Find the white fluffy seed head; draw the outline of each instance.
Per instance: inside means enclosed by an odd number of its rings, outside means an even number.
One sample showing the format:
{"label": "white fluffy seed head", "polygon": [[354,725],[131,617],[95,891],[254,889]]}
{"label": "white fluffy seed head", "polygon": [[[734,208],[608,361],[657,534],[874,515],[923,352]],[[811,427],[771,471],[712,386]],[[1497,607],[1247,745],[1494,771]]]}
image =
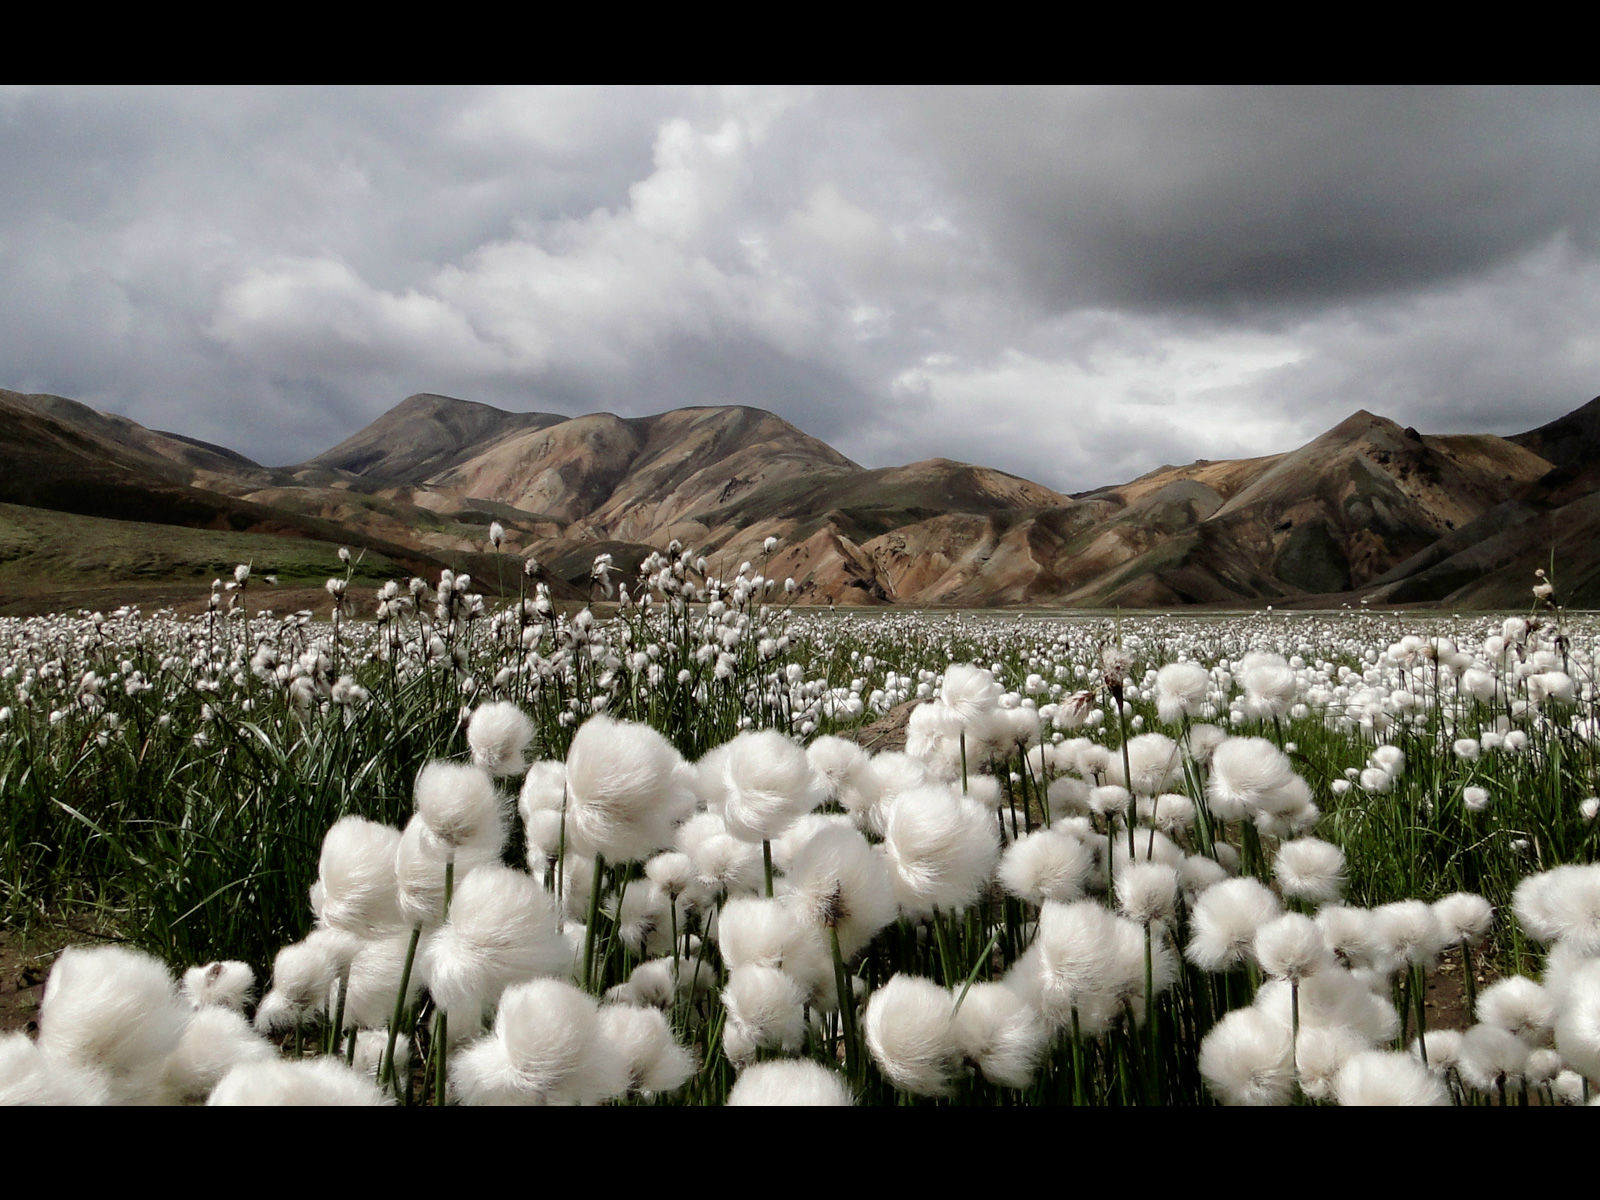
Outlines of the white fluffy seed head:
{"label": "white fluffy seed head", "polygon": [[861,1021],[867,1046],[884,1077],[897,1089],[921,1096],[943,1096],[950,1093],[962,1053],[954,1032],[952,1020],[953,998],[948,990],[922,977],[897,974],[870,996]]}
{"label": "white fluffy seed head", "polygon": [[672,844],[675,828],[693,811],[694,799],[686,777],[679,774],[680,756],[666,739],[646,725],[618,722],[600,714],[589,719],[575,734],[567,757],[568,831],[572,846],[587,854],[598,852],[613,861],[641,861]]}
{"label": "white fluffy seed head", "polygon": [[1159,720],[1167,724],[1177,724],[1186,716],[1193,718],[1200,715],[1207,699],[1210,680],[1209,672],[1200,664],[1193,662],[1168,663],[1157,672],[1156,685],[1156,697]]}
{"label": "white fluffy seed head", "polygon": [[508,700],[481,704],[473,713],[468,723],[467,738],[473,763],[493,776],[499,777],[520,775],[526,767],[524,754],[534,735],[534,725],[518,706]]}
{"label": "white fluffy seed head", "polygon": [[1333,844],[1314,838],[1305,837],[1282,843],[1274,859],[1274,874],[1285,896],[1317,905],[1334,902],[1341,898],[1346,883],[1345,858],[1342,850]]}
{"label": "white fluffy seed head", "polygon": [[987,1080],[999,1086],[1017,1089],[1027,1088],[1032,1084],[1049,1039],[1049,1030],[1035,1010],[1016,992],[1001,983],[975,983],[968,990],[953,1018],[953,1032],[964,1059],[974,1064]]}
{"label": "white fluffy seed head", "polygon": [[1409,1054],[1371,1050],[1353,1055],[1340,1070],[1335,1087],[1336,1098],[1342,1106],[1448,1106],[1451,1102],[1448,1088],[1443,1079]]}
{"label": "white fluffy seed head", "polygon": [[695,1071],[695,1057],[675,1039],[663,1013],[659,1009],[620,1004],[603,1005],[599,1012],[599,1035],[620,1054],[627,1079],[627,1091],[648,1096],[676,1091],[686,1083]]}
{"label": "white fluffy seed head", "polygon": [[884,849],[891,865],[896,895],[906,914],[915,918],[931,915],[935,910],[961,911],[978,899],[990,882],[1001,851],[992,817],[979,805],[940,785],[930,785],[900,794],[892,801],[886,814]]}
{"label": "white fluffy seed head", "polygon": [[297,1062],[273,1058],[244,1062],[233,1067],[218,1084],[208,1100],[208,1106],[385,1106],[393,1103],[392,1098],[378,1089],[370,1078],[345,1066],[341,1060],[326,1056]]}
{"label": "white fluffy seed head", "polygon": [[1191,920],[1191,934],[1184,956],[1203,969],[1215,972],[1229,970],[1246,962],[1253,955],[1255,936],[1262,926],[1280,914],[1280,905],[1272,892],[1253,878],[1243,877],[1223,880],[1202,892],[1196,901]]}
{"label": "white fluffy seed head", "polygon": [[797,819],[825,802],[828,783],[814,773],[805,752],[777,730],[746,730],[727,743],[722,768],[725,797],[723,815],[729,834],[753,843],[777,838]]}
{"label": "white fluffy seed head", "polygon": [[1013,842],[1001,857],[998,874],[999,880],[1008,893],[1040,906],[1047,900],[1067,903],[1083,897],[1085,882],[1094,868],[1095,856],[1077,837],[1054,829],[1043,829],[1027,834]]}
{"label": "white fluffy seed head", "polygon": [[893,922],[897,914],[897,900],[887,861],[881,853],[875,851],[858,831],[848,825],[829,825],[818,830],[791,858],[786,879],[786,901],[821,929],[837,929],[842,957],[849,959],[868,944],[879,930]]}
{"label": "white fluffy seed head", "polygon": [[793,1054],[803,1046],[805,991],[791,976],[776,967],[746,964],[731,971],[722,998],[727,1015],[724,1031],[724,1051],[737,1068],[744,1066],[760,1051],[769,1049]]}
{"label": "white fluffy seed head", "polygon": [[183,976],[180,986],[181,993],[193,1008],[222,1007],[237,1012],[243,1012],[253,997],[255,985],[255,974],[248,964],[235,961],[222,961],[188,969]]}
{"label": "white fluffy seed head", "polygon": [[1263,970],[1271,976],[1297,983],[1334,962],[1318,926],[1310,917],[1295,913],[1285,913],[1258,928],[1255,941],[1255,955]]}
{"label": "white fluffy seed head", "polygon": [[347,816],[334,823],[324,836],[319,863],[321,891],[320,921],[329,927],[364,937],[388,936],[405,923],[400,909],[395,858],[402,832],[357,816]]}
{"label": "white fluffy seed head", "polygon": [[1298,778],[1289,759],[1271,742],[1263,738],[1230,738],[1217,746],[1212,756],[1207,794],[1213,813],[1223,820],[1232,821],[1263,814],[1276,814],[1301,805],[1305,798],[1294,785]]}
{"label": "white fluffy seed head", "polygon": [[430,835],[450,851],[458,850],[464,846],[492,840],[497,847],[503,839],[499,798],[489,774],[477,766],[439,760],[426,764],[417,777],[415,788],[416,812]]}
{"label": "white fluffy seed head", "polygon": [[107,1078],[113,1101],[148,1102],[162,1062],[177,1046],[190,1019],[190,1009],[178,999],[171,975],[160,961],[146,954],[116,946],[67,949],[52,967],[40,1005],[38,1047],[50,1058],[78,1069],[100,1072]]}
{"label": "white fluffy seed head", "polygon": [[452,1020],[453,1033],[473,1027],[509,985],[538,977],[564,974],[570,960],[565,941],[558,932],[554,908],[548,893],[524,872],[498,865],[488,865],[471,872],[454,892],[447,921],[428,936],[419,949],[419,962],[429,990],[440,1009],[467,1024]]}
{"label": "white fluffy seed head", "polygon": [[771,1060],[750,1066],[741,1075],[728,1095],[727,1106],[851,1106],[854,1102],[847,1084],[839,1073],[812,1060]]}
{"label": "white fluffy seed head", "polygon": [[1293,1048],[1290,1030],[1253,1006],[1232,1011],[1220,1020],[1202,1040],[1198,1066],[1209,1091],[1225,1106],[1271,1106],[1287,1104],[1292,1099],[1294,1079]]}

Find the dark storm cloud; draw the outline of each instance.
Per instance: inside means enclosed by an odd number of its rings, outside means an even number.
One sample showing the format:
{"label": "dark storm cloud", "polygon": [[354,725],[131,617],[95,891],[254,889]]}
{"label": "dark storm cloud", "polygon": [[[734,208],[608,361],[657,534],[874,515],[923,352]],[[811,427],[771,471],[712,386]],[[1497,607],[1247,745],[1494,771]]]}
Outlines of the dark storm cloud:
{"label": "dark storm cloud", "polygon": [[1592,89],[1320,88],[1154,88],[1140,89],[971,90],[901,93],[894,108],[906,135],[944,165],[956,201],[1005,247],[1023,282],[1053,305],[1105,304],[1196,309],[1226,315],[1282,303],[1313,305],[1416,287],[1488,268],[1563,231],[1590,247],[1595,239],[1600,178],[1600,128]]}
{"label": "dark storm cloud", "polygon": [[0,89],[0,158],[8,165],[8,202],[0,212],[0,386],[52,391],[281,464],[314,456],[415,391],[432,391],[523,410],[641,414],[686,404],[743,403],[768,408],[871,467],[942,455],[995,466],[1071,491],[1117,481],[1163,462],[1287,450],[1364,406],[1429,431],[1528,429],[1600,392],[1600,344],[1589,332],[1599,299],[1600,97],[1575,89],[810,89],[804,88]]}

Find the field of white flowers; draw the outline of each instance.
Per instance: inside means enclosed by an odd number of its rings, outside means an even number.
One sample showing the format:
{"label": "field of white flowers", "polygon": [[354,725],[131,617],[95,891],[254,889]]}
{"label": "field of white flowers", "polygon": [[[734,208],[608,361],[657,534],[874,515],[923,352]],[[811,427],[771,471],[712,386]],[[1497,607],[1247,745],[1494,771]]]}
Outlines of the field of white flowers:
{"label": "field of white flowers", "polygon": [[[466,576],[393,583],[363,600],[336,574],[324,612],[266,615],[272,591],[242,565],[203,617],[121,611],[0,622],[0,915],[18,935],[69,928],[94,935],[53,962],[36,1034],[0,1037],[0,1101],[9,1103],[1462,1104],[1584,1103],[1600,1077],[1600,767],[1595,680],[1600,624],[1563,614],[1542,582],[1528,615],[1460,618],[1407,614],[1094,617],[791,611],[758,562],[719,577],[676,545],[624,582],[597,560],[593,608],[560,612],[528,563],[516,601],[488,604]],[[1469,1027],[1430,1028],[1423,995],[1445,958],[1466,982]],[[872,736],[912,703],[902,745]]]}

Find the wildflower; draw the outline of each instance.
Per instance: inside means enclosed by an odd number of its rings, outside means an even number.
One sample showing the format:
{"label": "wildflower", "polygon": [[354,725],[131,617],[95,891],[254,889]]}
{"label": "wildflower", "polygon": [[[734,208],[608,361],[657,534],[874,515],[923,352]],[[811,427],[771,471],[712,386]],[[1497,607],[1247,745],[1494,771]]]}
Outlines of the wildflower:
{"label": "wildflower", "polygon": [[692,811],[693,799],[677,769],[682,760],[669,742],[648,726],[618,722],[603,715],[589,718],[574,736],[567,756],[568,833],[573,845],[589,846],[613,861],[641,861],[672,844],[674,828]]}
{"label": "wildflower", "polygon": [[474,763],[494,776],[514,776],[525,771],[524,752],[534,733],[532,722],[517,705],[508,701],[481,704],[473,713],[468,723],[467,738]]}
{"label": "wildflower", "polygon": [[948,990],[924,978],[898,973],[870,996],[861,1020],[867,1046],[884,1077],[897,1089],[926,1097],[949,1095],[963,1053],[952,1023],[953,998]]}
{"label": "wildflower", "polygon": [[1294,1084],[1293,1047],[1289,1029],[1257,1009],[1246,1007],[1229,1013],[1203,1038],[1198,1067],[1208,1088],[1222,1104],[1232,1106],[1262,1106],[1287,1104],[1292,1097]]}
{"label": "wildflower", "polygon": [[1285,896],[1315,904],[1323,904],[1339,899],[1345,887],[1345,859],[1342,850],[1332,844],[1313,838],[1301,838],[1281,844],[1274,861],[1274,874]]}
{"label": "wildflower", "polygon": [[1396,1052],[1367,1051],[1351,1057],[1339,1073],[1335,1089],[1337,1099],[1342,1106],[1448,1106],[1450,1102],[1449,1090],[1443,1080],[1410,1055]]}
{"label": "wildflower", "polygon": [[839,1073],[810,1060],[778,1060],[751,1065],[742,1073],[729,1094],[727,1104],[733,1106],[850,1106],[854,1103],[848,1086]]}

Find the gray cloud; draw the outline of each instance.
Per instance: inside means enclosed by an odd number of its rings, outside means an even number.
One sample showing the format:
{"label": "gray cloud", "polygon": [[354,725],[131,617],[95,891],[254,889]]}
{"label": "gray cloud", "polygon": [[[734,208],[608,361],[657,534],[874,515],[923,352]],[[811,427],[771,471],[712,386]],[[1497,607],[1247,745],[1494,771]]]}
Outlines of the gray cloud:
{"label": "gray cloud", "polygon": [[1600,295],[1600,96],[1580,89],[0,89],[0,154],[8,166],[8,202],[0,216],[0,386],[57,392],[281,464],[315,455],[416,390],[443,392],[515,409],[640,414],[698,402],[765,406],[870,466],[943,455],[998,466],[1069,491],[1119,481],[1167,461],[1287,450],[1363,406],[1430,431],[1519,431],[1557,416],[1600,392],[1600,349],[1586,329]]}

